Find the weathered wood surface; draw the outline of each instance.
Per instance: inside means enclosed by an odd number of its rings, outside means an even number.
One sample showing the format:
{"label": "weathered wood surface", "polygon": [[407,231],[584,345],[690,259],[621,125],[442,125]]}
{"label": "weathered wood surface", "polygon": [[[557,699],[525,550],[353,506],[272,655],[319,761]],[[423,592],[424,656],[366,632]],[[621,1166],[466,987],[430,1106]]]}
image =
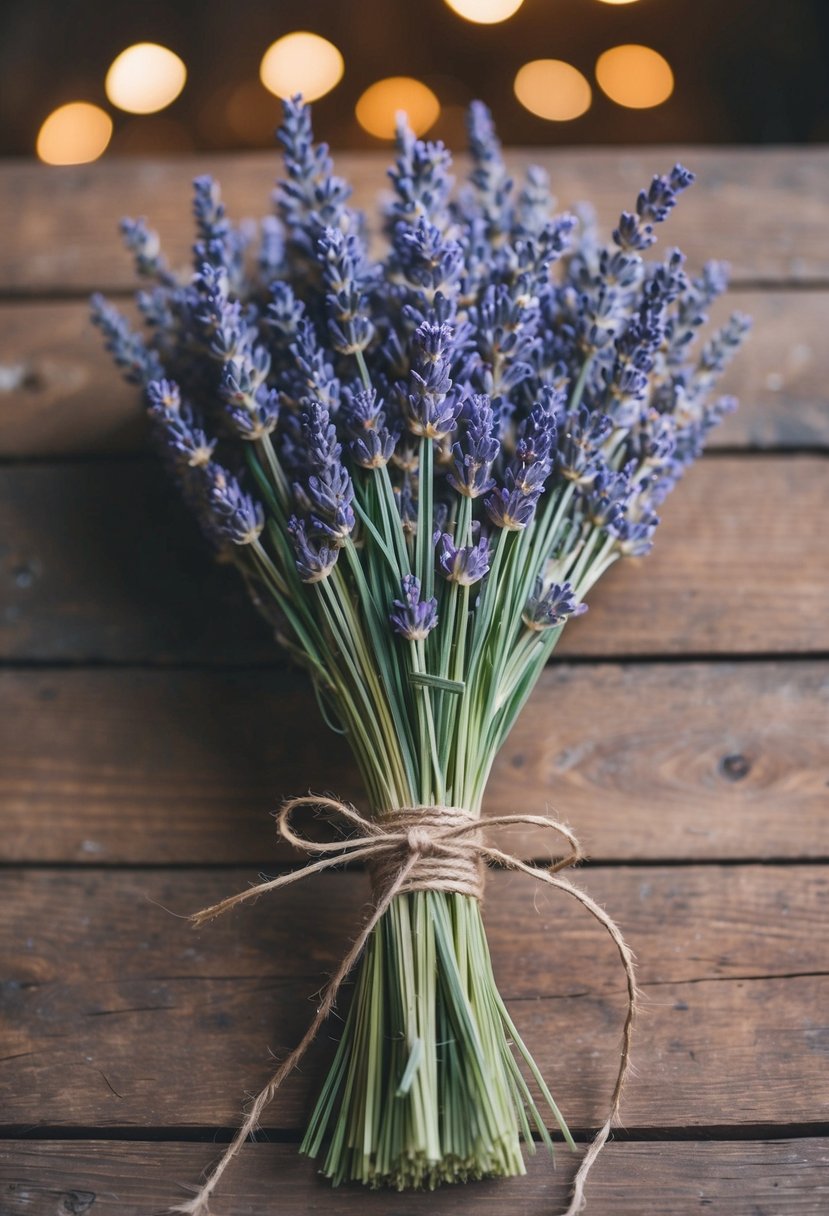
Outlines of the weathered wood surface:
{"label": "weathered wood surface", "polygon": [[[814,1216],[829,1206],[829,1138],[777,1140],[763,1144],[724,1142],[610,1144],[591,1173],[589,1211],[594,1216],[695,1216],[703,1210],[718,1216]],[[187,1198],[186,1188],[215,1158],[217,1147],[204,1144],[139,1144],[32,1142],[16,1141],[0,1149],[0,1205],[5,1216],[146,1216]],[[391,1211],[421,1216],[501,1216],[508,1211],[519,1216],[546,1216],[563,1208],[576,1161],[562,1149],[555,1170],[542,1152],[528,1160],[528,1177],[397,1196],[344,1187],[331,1194],[311,1163],[297,1155],[294,1146],[268,1143],[244,1148],[232,1182],[228,1179],[211,1207],[216,1216],[260,1216],[277,1208],[281,1212],[336,1212],[342,1216],[386,1216]]]}
{"label": "weathered wood surface", "polygon": [[[360,801],[359,778],[343,741],[315,726],[317,709],[302,672],[82,670],[0,672],[0,733],[7,747],[0,778],[0,861],[111,863],[249,862],[259,864],[289,855],[277,844],[271,812],[279,799],[312,788]],[[494,768],[485,805],[488,812],[541,811],[550,805],[573,826],[591,857],[602,859],[826,858],[829,854],[829,817],[826,812],[829,753],[829,663],[603,664],[588,668],[558,663],[550,665]],[[508,842],[526,856],[544,856],[550,842],[523,831]]]}
{"label": "weathered wood surface", "polygon": [[[149,459],[134,393],[119,382],[86,321],[86,292],[131,290],[132,269],[118,242],[116,220],[124,211],[150,216],[177,262],[188,256],[190,178],[215,171],[235,216],[263,213],[278,160],[261,154],[148,163],[120,161],[66,170],[0,165],[0,460],[0,699],[0,1137],[1,1216],[75,1216],[88,1210],[140,1216],[165,1209],[215,1155],[214,1145],[179,1142],[235,1126],[242,1101],[304,1029],[320,986],[354,933],[367,891],[365,874],[335,874],[248,908],[196,934],[180,916],[250,882],[260,867],[283,860],[268,813],[282,796],[314,787],[359,800],[357,776],[341,742],[323,730],[300,674],[289,672],[229,571],[212,569],[180,507]],[[590,196],[608,225],[654,171],[682,158],[701,175],[660,236],[686,250],[692,268],[709,256],[731,261],[737,286],[717,308],[738,307],[756,316],[755,336],[723,386],[744,400],[705,460],[666,507],[654,557],[613,570],[596,591],[589,615],[569,628],[561,655],[590,661],[552,664],[498,763],[490,789],[489,811],[552,809],[571,822],[597,863],[577,878],[617,918],[637,953],[645,997],[623,1118],[634,1140],[609,1147],[589,1183],[589,1214],[685,1216],[707,1209],[733,1216],[822,1216],[829,1204],[827,1043],[829,791],[829,550],[826,539],[829,348],[823,333],[829,300],[829,151],[640,148],[532,154],[550,166],[562,205]],[[584,1134],[604,1117],[615,1070],[624,1000],[613,946],[573,901],[503,872],[491,876],[486,912],[500,982],[571,1123]],[[555,1174],[540,1155],[524,1179],[403,1197],[326,1190],[293,1144],[338,1032],[335,1020],[265,1119],[286,1143],[248,1146],[215,1210],[241,1216],[318,1211],[549,1213],[561,1208],[576,1162],[563,1151]],[[372,206],[387,156],[342,157],[361,206]],[[542,841],[520,834],[504,842],[526,856],[542,856]],[[14,1140],[34,1127],[50,1141]]]}
{"label": "weathered wood surface", "polygon": [[[697,171],[698,182],[672,218],[663,240],[683,248],[694,266],[711,257],[730,261],[737,281],[822,282],[829,280],[829,153],[824,149],[683,148],[651,146],[624,150],[599,148],[515,151],[509,161],[517,172],[532,162],[548,167],[561,208],[589,198],[608,231],[655,172],[664,172],[679,158]],[[0,165],[0,212],[6,219],[0,262],[0,289],[20,293],[124,288],[132,283],[130,259],[120,254],[116,223],[123,214],[148,216],[160,232],[174,264],[187,259],[192,239],[189,186],[195,174],[212,173],[221,183],[230,214],[236,218],[261,216],[269,210],[272,185],[281,167],[276,154],[230,154],[151,161],[124,159],[68,169],[52,169],[22,161]],[[386,169],[392,158],[386,153],[338,155],[336,170],[355,184],[355,204],[373,213],[377,194],[387,188]]]}
{"label": "weathered wood surface", "polygon": [[[353,933],[369,891],[366,875],[332,874],[294,887],[289,898],[273,896],[195,934],[182,915],[246,885],[250,871],[10,872],[1,875],[3,940],[13,944],[2,964],[7,1023],[2,1069],[4,1124],[74,1126],[229,1126],[236,1119],[241,1095],[262,1085],[269,1069],[268,1050],[281,1052],[300,1036],[323,976],[335,967]],[[829,877],[823,867],[630,867],[590,871],[580,881],[618,920],[640,958],[639,978],[645,995],[635,1058],[642,1062],[624,1094],[623,1119],[628,1128],[772,1125],[781,1120],[808,1123],[829,1117],[829,1074],[826,1070],[829,941],[823,932],[829,903]],[[591,1127],[602,1121],[616,1066],[623,995],[615,949],[603,930],[573,901],[517,875],[492,874],[487,899],[487,926],[499,988],[573,1127]],[[277,1095],[262,1125],[298,1129],[331,1052],[330,1035],[322,1034],[301,1070]]]}
{"label": "weathered wood surface", "polygon": [[[194,526],[152,461],[6,467],[0,471],[0,551],[6,595],[0,627],[1,657],[40,660],[194,661],[210,663],[279,661],[267,628],[248,604],[235,571],[210,565]],[[737,457],[715,457],[696,466],[665,506],[653,556],[621,562],[605,576],[590,598],[591,612],[567,627],[559,652],[568,655],[785,653],[829,650],[829,533],[821,524],[829,509],[829,464],[819,456],[770,456],[747,461]]]}
{"label": "weathered wood surface", "polygon": [[[43,457],[143,450],[146,445],[138,391],[122,381],[102,348],[99,335],[90,325],[87,301],[28,301],[0,304],[0,456]],[[720,323],[731,309],[739,309],[755,318],[750,347],[732,365],[722,383],[722,390],[737,395],[742,407],[712,435],[711,447],[802,448],[829,446],[829,406],[824,389],[829,379],[829,345],[825,340],[829,293],[822,291],[778,291],[738,290],[730,292],[715,308],[711,322]]]}

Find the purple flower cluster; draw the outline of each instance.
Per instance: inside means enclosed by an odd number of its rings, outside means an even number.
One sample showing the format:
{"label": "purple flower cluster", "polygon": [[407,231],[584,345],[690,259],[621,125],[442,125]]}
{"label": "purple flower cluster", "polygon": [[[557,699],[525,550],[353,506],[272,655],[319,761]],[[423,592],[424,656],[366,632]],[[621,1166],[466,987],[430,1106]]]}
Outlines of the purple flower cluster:
{"label": "purple flower cluster", "polygon": [[587,609],[587,605],[576,601],[573,587],[567,581],[563,584],[552,583],[545,585],[542,579],[539,579],[523,613],[523,621],[530,630],[539,631],[563,624],[569,617],[583,614]]}
{"label": "purple flower cluster", "polygon": [[393,610],[388,616],[395,631],[408,640],[415,641],[425,639],[438,623],[437,608],[437,598],[421,599],[421,583],[414,575],[405,575],[402,580],[402,598],[393,600]]}
{"label": "purple flower cluster", "polygon": [[[222,543],[245,547],[256,541],[279,587],[327,579],[346,545],[358,553],[376,537],[378,503],[403,534],[382,556],[400,562],[402,597],[390,590],[386,609],[396,632],[422,640],[437,626],[439,602],[424,587],[485,587],[496,546],[535,527],[539,582],[523,613],[529,630],[547,629],[579,611],[591,564],[649,551],[661,502],[734,402],[715,396],[715,383],[744,338],[749,322],[738,313],[694,353],[711,304],[726,289],[726,269],[711,262],[692,278],[676,249],[657,260],[645,256],[693,175],[680,165],[651,181],[603,244],[586,209],[556,215],[547,173],[533,167],[519,183],[508,170],[487,107],[475,102],[468,117],[472,174],[456,195],[445,145],[417,139],[401,122],[386,218],[387,253],[379,262],[369,257],[363,217],[349,208],[350,187],[335,174],[328,146],[314,142],[309,109],[296,98],[286,102],[280,135],[286,175],[274,194],[275,212],[256,226],[233,226],[212,178],[194,182],[193,273],[180,278],[169,269],[156,234],[143,219],[123,221],[122,234],[145,285],[137,297],[148,331],[139,337],[111,304],[96,296],[92,314],[117,365],[145,394],[155,436],[207,534]],[[420,486],[421,467],[432,469],[433,485]],[[294,564],[287,575],[279,564],[287,552]]]}

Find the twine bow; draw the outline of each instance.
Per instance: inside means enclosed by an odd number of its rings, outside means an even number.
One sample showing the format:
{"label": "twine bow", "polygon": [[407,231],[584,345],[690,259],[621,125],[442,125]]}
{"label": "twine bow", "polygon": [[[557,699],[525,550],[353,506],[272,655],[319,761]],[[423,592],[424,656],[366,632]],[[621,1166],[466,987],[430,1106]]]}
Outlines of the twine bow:
{"label": "twine bow", "polygon": [[[590,896],[557,873],[583,857],[576,837],[567,826],[545,815],[512,814],[479,819],[461,808],[425,806],[398,809],[379,820],[368,819],[352,807],[333,798],[305,796],[285,802],[277,814],[278,831],[285,841],[307,854],[319,855],[319,859],[235,894],[191,916],[192,924],[199,926],[247,900],[288,886],[346,861],[366,861],[372,876],[374,908],[323,992],[318,1008],[303,1037],[255,1098],[229,1146],[193,1199],[171,1209],[192,1216],[206,1214],[209,1200],[223,1174],[258,1123],[262,1113],[290,1072],[297,1066],[333,1008],[341,987],[360,957],[372,933],[396,896],[414,890],[456,891],[482,899],[484,863],[495,863],[571,894],[607,930],[618,951],[626,976],[627,1005],[620,1062],[607,1119],[595,1136],[575,1176],[571,1200],[565,1216],[574,1216],[583,1208],[585,1181],[616,1120],[629,1067],[631,1037],[637,997],[633,956],[616,924]],[[533,825],[564,837],[571,851],[546,867],[532,865],[483,841],[482,830]],[[307,805],[329,810],[355,828],[359,834],[336,842],[316,842],[298,833],[291,824],[292,812]]]}

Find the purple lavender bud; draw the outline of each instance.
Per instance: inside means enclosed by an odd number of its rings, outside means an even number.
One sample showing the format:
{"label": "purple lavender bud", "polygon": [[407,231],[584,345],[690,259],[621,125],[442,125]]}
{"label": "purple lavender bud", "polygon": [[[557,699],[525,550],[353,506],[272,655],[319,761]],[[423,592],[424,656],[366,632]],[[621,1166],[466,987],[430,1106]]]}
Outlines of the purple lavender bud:
{"label": "purple lavender bud", "polygon": [[615,471],[602,462],[591,484],[582,491],[582,500],[586,519],[596,527],[610,530],[622,520],[629,506],[636,488],[631,480],[633,466],[629,465],[619,471]]}
{"label": "purple lavender bud", "polygon": [[229,473],[216,464],[209,464],[205,470],[205,509],[208,522],[213,532],[220,538],[241,546],[250,544],[257,540],[264,526],[264,513],[262,507],[243,491],[235,478]]}
{"label": "purple lavender bud", "polygon": [[332,414],[336,413],[340,400],[340,383],[334,374],[333,367],[326,357],[326,353],[320,344],[314,327],[308,318],[298,323],[296,340],[290,347],[296,370],[296,402],[301,405],[313,399]]}
{"label": "purple lavender bud", "polygon": [[241,439],[247,441],[258,441],[269,435],[276,429],[279,415],[279,393],[275,390],[270,390],[263,384],[252,398],[247,398],[244,403],[226,403],[225,414],[235,434]]}
{"label": "purple lavender bud", "polygon": [[518,198],[513,235],[538,235],[549,222],[555,202],[550,190],[550,181],[548,173],[540,166],[530,165],[526,171],[526,180]]}
{"label": "purple lavender bud", "polygon": [[587,485],[592,481],[598,471],[601,446],[612,430],[612,420],[604,413],[592,412],[585,406],[581,406],[577,413],[568,415],[559,442],[559,470],[564,477],[581,485]]}
{"label": "purple lavender bud", "polygon": [[355,234],[345,234],[338,229],[326,228],[317,243],[317,253],[326,289],[326,303],[329,316],[329,329],[334,347],[340,354],[351,355],[366,349],[374,335],[374,327],[367,315],[366,293],[375,275],[367,267],[363,242]]}
{"label": "purple lavender bud", "polygon": [[260,243],[257,258],[257,265],[261,282],[269,288],[284,271],[285,249],[284,235],[280,222],[273,216],[265,216],[260,222]]}
{"label": "purple lavender bud", "polygon": [[220,394],[222,401],[231,407],[255,408],[258,391],[264,386],[270,367],[270,355],[261,347],[239,351],[225,362],[221,377]]}
{"label": "purple lavender bud", "polygon": [[174,382],[162,379],[150,382],[146,390],[149,415],[153,425],[153,433],[161,448],[163,457],[176,470],[203,468],[209,464],[216,444],[208,438],[196,421],[192,409],[182,403],[179,388]]}
{"label": "purple lavender bud", "polygon": [[305,314],[305,305],[296,296],[290,285],[282,281],[276,281],[271,286],[270,293],[271,297],[264,317],[265,324],[277,334],[281,345],[286,346],[297,337],[299,325]]}
{"label": "purple lavender bud", "polygon": [[386,427],[382,399],[378,400],[375,389],[346,394],[342,412],[343,423],[349,436],[349,450],[356,463],[365,468],[378,468],[388,463],[395,451],[397,435]]}
{"label": "purple lavender bud", "polygon": [[331,422],[329,413],[321,402],[310,400],[303,405],[300,415],[302,434],[306,452],[308,465],[315,471],[325,470],[338,464],[343,450],[337,439],[335,427]]}
{"label": "purple lavender bud", "polygon": [[436,325],[425,322],[417,329],[413,339],[413,363],[411,375],[411,390],[405,403],[406,419],[409,429],[417,435],[435,439],[445,438],[454,428],[461,409],[461,400],[449,374],[449,357],[453,335],[453,329],[447,325]]}
{"label": "purple lavender bud", "polygon": [[726,263],[710,261],[704,265],[701,275],[687,284],[677,301],[675,316],[669,320],[667,331],[669,347],[666,357],[669,365],[676,366],[680,364],[689,346],[696,336],[696,332],[708,319],[707,310],[716,298],[725,292],[728,284],[729,269]]}
{"label": "purple lavender bud", "polygon": [[306,523],[295,515],[288,519],[287,528],[294,546],[296,567],[302,581],[308,583],[320,582],[330,574],[338,559],[339,552],[338,548],[329,546],[322,542],[318,544],[308,537]]}
{"label": "purple lavender bud", "polygon": [[104,344],[129,383],[146,386],[150,381],[164,378],[164,369],[156,352],[147,346],[143,339],[132,331],[125,317],[98,292],[91,297],[91,319],[104,335]]}
{"label": "purple lavender bud", "polygon": [[125,217],[120,221],[120,232],[126,248],[133,256],[138,276],[155,279],[166,286],[176,286],[175,277],[170,272],[165,259],[161,253],[159,236],[156,231],[148,227],[146,220],[142,218],[136,219]]}
{"label": "purple lavender bud", "polygon": [[314,144],[309,110],[298,95],[283,102],[283,121],[277,136],[283,147],[287,179],[277,186],[276,199],[291,246],[310,260],[315,258],[318,238],[327,227],[349,232],[354,226],[354,217],[349,213],[346,204],[351,192],[347,184],[333,174],[333,164],[326,144]]}
{"label": "purple lavender bud", "polygon": [[653,535],[660,519],[649,510],[644,510],[635,521],[625,517],[610,529],[611,533],[616,536],[618,549],[622,556],[645,556],[650,552],[653,546]]}
{"label": "purple lavender bud", "polygon": [[422,219],[444,231],[449,219],[447,206],[453,183],[449,170],[452,158],[442,142],[427,142],[416,138],[405,122],[398,122],[396,134],[397,159],[394,168],[388,171],[397,197],[389,210],[392,232],[398,221],[409,227],[415,227]]}
{"label": "purple lavender bud", "polygon": [[491,554],[487,538],[483,537],[474,545],[456,547],[451,536],[444,532],[437,534],[437,556],[438,566],[448,581],[457,583],[464,586],[470,586],[480,581],[490,570]]}
{"label": "purple lavender bud", "polygon": [[198,239],[193,247],[194,266],[197,271],[205,264],[224,270],[233,284],[238,287],[243,276],[245,251],[249,238],[245,230],[234,228],[227,219],[218,184],[208,175],[194,179],[193,213],[196,223]]}
{"label": "purple lavender bud", "polygon": [[[493,490],[483,502],[491,521],[498,527],[506,530],[515,531],[523,530],[532,521],[543,486],[535,483],[527,490],[516,484],[514,470],[508,469],[505,475],[505,485]],[[534,478],[535,474],[530,474],[530,479]]]}
{"label": "purple lavender bud", "polygon": [[490,490],[494,484],[491,474],[492,463],[497,459],[500,449],[497,433],[498,427],[489,397],[485,395],[471,395],[464,404],[460,416],[461,425],[458,438],[452,448],[454,460],[454,471],[448,474],[448,481],[458,493],[471,498],[481,496]]}
{"label": "purple lavender bud", "polygon": [[556,408],[563,404],[562,396],[556,395],[556,407],[551,408],[551,400],[534,404],[529,413],[518,428],[515,456],[512,466],[517,475],[518,469],[538,465],[544,466],[546,470],[544,478],[551,472],[557,443]]}
{"label": "purple lavender bud", "polygon": [[614,345],[615,357],[613,364],[602,372],[606,394],[605,409],[617,427],[631,427],[638,417],[641,405],[647,398],[649,385],[657,351],[663,339],[664,330],[653,310],[643,307],[639,315],[633,319]]}
{"label": "purple lavender bud", "polygon": [[312,513],[312,521],[317,531],[323,532],[338,543],[343,542],[353,529],[356,521],[352,505],[354,494],[352,481],[341,461],[341,448],[327,412],[319,402],[309,402],[301,411],[302,436],[305,448],[305,467],[309,473],[305,484],[298,488],[307,498],[308,508]]}
{"label": "purple lavender bud", "polygon": [[414,227],[399,222],[394,229],[393,244],[397,270],[411,287],[416,288],[423,303],[427,305],[431,304],[436,293],[440,292],[446,300],[452,299],[459,290],[463,265],[463,248],[456,240],[446,238],[438,227],[421,218]]}
{"label": "purple lavender bud", "polygon": [[577,317],[579,345],[585,355],[590,356],[605,349],[617,337],[624,327],[626,316],[624,299],[618,290],[604,282],[600,282],[594,292],[584,294],[580,299]]}
{"label": "purple lavender bud", "polygon": [[393,601],[394,611],[389,614],[389,619],[396,632],[411,641],[423,640],[438,624],[437,610],[437,601],[434,597],[427,600],[420,599],[421,583],[414,575],[405,575],[401,582],[403,599]]}
{"label": "purple lavender bud", "polygon": [[661,414],[657,409],[649,409],[641,413],[624,441],[627,455],[638,464],[645,464],[659,467],[671,457],[676,447],[677,424],[675,419],[669,415]]}
{"label": "purple lavender bud", "polygon": [[523,623],[532,631],[540,631],[563,624],[569,617],[580,615],[587,611],[587,605],[575,601],[575,592],[569,581],[562,584],[551,583],[545,587],[543,579],[539,578],[536,583],[533,595],[528,602],[522,615]]}
{"label": "purple lavender bud", "polygon": [[508,233],[511,226],[511,203],[510,198],[513,184],[508,175],[490,111],[485,104],[474,100],[467,110],[467,128],[470,153],[473,165],[470,181],[474,191],[474,209],[484,222],[486,232],[491,235]]}
{"label": "purple lavender bud", "polygon": [[664,323],[663,314],[678,298],[688,291],[689,283],[684,269],[685,257],[678,249],[672,249],[664,262],[659,262],[652,266],[647,274],[643,291],[645,302],[643,308],[649,309],[656,323]]}
{"label": "purple lavender bud", "polygon": [[700,370],[713,379],[721,374],[738,350],[750,329],[752,323],[749,317],[739,312],[735,312],[730,316],[729,320],[704,347],[700,359]]}
{"label": "purple lavender bud", "polygon": [[649,248],[656,240],[653,225],[664,221],[675,205],[679,194],[694,182],[694,175],[678,163],[667,177],[658,175],[654,177],[648,190],[641,191],[637,199],[635,215],[623,211],[618,228],[613,233],[613,241],[625,252],[641,252]]}

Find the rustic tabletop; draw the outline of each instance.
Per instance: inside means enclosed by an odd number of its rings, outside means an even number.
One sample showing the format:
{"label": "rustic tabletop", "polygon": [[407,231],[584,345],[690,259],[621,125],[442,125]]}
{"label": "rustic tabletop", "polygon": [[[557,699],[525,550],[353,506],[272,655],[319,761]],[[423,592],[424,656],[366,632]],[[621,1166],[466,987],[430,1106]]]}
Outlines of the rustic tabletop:
{"label": "rustic tabletop", "polygon": [[[270,812],[280,797],[312,787],[359,799],[356,775],[340,742],[324,730],[301,677],[289,671],[228,570],[213,568],[146,448],[136,394],[118,381],[86,321],[89,290],[125,295],[132,275],[114,229],[121,212],[151,215],[171,252],[186,256],[188,179],[210,168],[237,217],[264,211],[275,161],[260,155],[49,170],[25,163],[0,168],[0,545],[2,549],[0,819],[1,946],[0,1207],[3,1216],[149,1215],[182,1198],[271,1070],[270,1055],[294,1044],[357,922],[368,888],[362,873],[328,874],[195,933],[183,917],[289,860],[275,843]],[[703,254],[731,261],[734,286],[725,304],[753,313],[756,332],[728,378],[743,404],[667,506],[654,557],[612,570],[566,638],[497,765],[487,803],[490,812],[555,810],[570,821],[592,856],[578,880],[613,913],[637,954],[644,999],[623,1123],[589,1183],[592,1216],[808,1214],[829,1210],[829,932],[829,515],[829,151],[684,149],[679,154],[701,179],[670,222],[670,236],[698,266]],[[580,1140],[604,1120],[617,1061],[624,1000],[614,948],[581,910],[501,872],[489,881],[486,912],[500,987]],[[576,1164],[563,1148],[555,1172],[540,1153],[526,1179],[446,1189],[433,1196],[329,1192],[295,1150],[300,1127],[330,1051],[335,1025],[269,1109],[261,1142],[248,1146],[215,1211],[244,1216],[308,1213],[555,1213]],[[545,153],[561,203],[592,197],[606,223],[678,150],[648,149]],[[383,180],[383,157],[341,157],[365,204]],[[540,843],[526,833],[511,844],[536,858]]]}

